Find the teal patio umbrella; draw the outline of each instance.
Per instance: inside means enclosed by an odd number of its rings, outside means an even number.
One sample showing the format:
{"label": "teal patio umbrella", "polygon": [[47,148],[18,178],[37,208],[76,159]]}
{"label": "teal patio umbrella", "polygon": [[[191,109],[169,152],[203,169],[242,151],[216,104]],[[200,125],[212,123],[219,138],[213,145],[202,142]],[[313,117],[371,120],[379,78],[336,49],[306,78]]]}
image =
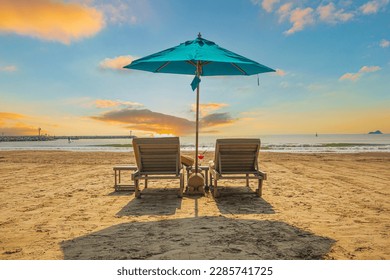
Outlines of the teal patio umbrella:
{"label": "teal patio umbrella", "polygon": [[198,149],[199,127],[199,84],[202,76],[250,75],[268,72],[274,72],[275,70],[249,59],[223,48],[211,41],[202,38],[200,32],[198,36],[195,40],[187,41],[179,45],[148,56],[135,60],[123,68],[140,70],[157,73],[183,74],[188,75],[195,75],[191,85],[192,89],[196,90],[196,133],[195,156],[195,173],[198,174]]}

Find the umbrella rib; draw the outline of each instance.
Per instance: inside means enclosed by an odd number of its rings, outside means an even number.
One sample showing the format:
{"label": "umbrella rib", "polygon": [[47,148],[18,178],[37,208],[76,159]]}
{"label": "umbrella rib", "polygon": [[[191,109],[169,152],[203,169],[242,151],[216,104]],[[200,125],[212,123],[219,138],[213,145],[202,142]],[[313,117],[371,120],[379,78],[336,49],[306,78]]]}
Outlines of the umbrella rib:
{"label": "umbrella rib", "polygon": [[169,61],[165,63],[161,66],[154,71],[157,72],[158,72],[165,67],[171,62]]}
{"label": "umbrella rib", "polygon": [[186,62],[194,66],[195,67],[196,67],[196,63],[192,62],[194,61],[187,60]]}
{"label": "umbrella rib", "polygon": [[247,72],[246,72],[240,67],[234,63],[231,63],[231,65],[232,65],[242,73],[242,74],[247,75],[248,75]]}
{"label": "umbrella rib", "polygon": [[[203,66],[211,63],[211,61],[206,61],[204,62],[203,63],[201,62],[200,61],[200,65]],[[194,66],[195,67],[198,65],[192,61],[189,60],[187,61],[186,62]]]}

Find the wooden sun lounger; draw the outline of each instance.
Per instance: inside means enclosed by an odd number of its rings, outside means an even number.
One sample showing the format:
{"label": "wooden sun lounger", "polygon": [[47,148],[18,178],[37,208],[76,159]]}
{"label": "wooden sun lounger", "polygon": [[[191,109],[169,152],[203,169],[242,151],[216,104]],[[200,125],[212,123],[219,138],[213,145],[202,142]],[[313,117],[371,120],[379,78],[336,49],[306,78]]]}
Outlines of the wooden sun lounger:
{"label": "wooden sun lounger", "polygon": [[145,188],[147,188],[147,181],[151,179],[180,179],[180,184],[178,196],[182,198],[184,186],[184,174],[182,165],[180,159],[180,142],[178,137],[167,137],[163,138],[133,138],[133,146],[137,167],[138,169],[133,173],[132,178],[134,180],[135,188],[135,196],[140,199],[141,193],[139,186],[139,180],[145,179]]}
{"label": "wooden sun lounger", "polygon": [[262,185],[267,176],[265,172],[261,171],[258,166],[258,158],[260,146],[260,139],[217,139],[216,141],[215,156],[214,161],[210,163],[209,169],[211,178],[211,183],[213,183],[213,193],[214,197],[218,197],[219,194],[218,189],[218,180],[223,179],[246,179],[246,186],[249,187],[249,179],[258,179],[258,187],[256,191],[257,195],[261,198],[262,194]]}

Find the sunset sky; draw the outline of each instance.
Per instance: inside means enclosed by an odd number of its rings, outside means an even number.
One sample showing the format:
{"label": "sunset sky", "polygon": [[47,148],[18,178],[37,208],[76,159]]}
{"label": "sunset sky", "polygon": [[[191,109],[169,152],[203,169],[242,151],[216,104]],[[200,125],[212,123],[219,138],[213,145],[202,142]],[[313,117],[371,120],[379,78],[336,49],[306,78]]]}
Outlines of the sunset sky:
{"label": "sunset sky", "polygon": [[201,84],[201,133],[206,135],[239,136],[272,134],[337,133],[365,133],[377,129],[390,134],[390,0],[330,1],[236,0],[114,0],[110,1],[96,0],[63,1],[47,0],[0,0],[0,135],[37,135],[39,129],[50,135],[128,135],[130,131],[139,136],[152,135],[191,135],[194,131],[194,111],[195,95],[190,86],[193,76],[148,73],[121,69],[133,60],[177,45],[188,40],[194,40],[200,31],[203,37],[226,48],[278,71],[259,75],[259,86],[257,76],[203,77]]}

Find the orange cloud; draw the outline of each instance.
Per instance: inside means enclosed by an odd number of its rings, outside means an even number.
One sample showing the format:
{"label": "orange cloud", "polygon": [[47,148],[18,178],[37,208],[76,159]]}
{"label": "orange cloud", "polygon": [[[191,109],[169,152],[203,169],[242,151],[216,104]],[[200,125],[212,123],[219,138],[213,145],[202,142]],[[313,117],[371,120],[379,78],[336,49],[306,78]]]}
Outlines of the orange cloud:
{"label": "orange cloud", "polygon": [[67,3],[51,0],[2,0],[0,3],[0,32],[12,33],[39,38],[44,40],[57,41],[65,44],[69,44],[73,41],[79,39],[92,36],[101,30],[104,26],[104,19],[103,14],[94,8],[84,5],[76,3]]}
{"label": "orange cloud", "polygon": [[0,132],[2,136],[15,136],[34,135],[38,135],[38,130],[35,128],[19,123],[12,127],[1,127],[0,130],[1,128]]}
{"label": "orange cloud", "polygon": [[107,112],[101,115],[96,117],[92,117],[93,119],[108,122],[112,122],[117,123],[126,124],[128,128],[135,130],[139,130],[151,132],[155,132],[161,134],[186,135],[194,132],[194,122],[186,119],[173,116],[151,111],[147,109],[142,109],[138,110],[126,108],[127,109],[116,110]]}
{"label": "orange cloud", "polygon": [[17,119],[24,118],[24,115],[19,114],[15,113],[4,112],[0,112],[0,121],[7,119]]}
{"label": "orange cloud", "polygon": [[[210,112],[219,110],[221,108],[229,106],[228,104],[222,103],[205,103],[203,104],[199,104],[199,108],[200,116],[203,116],[201,117],[208,115]],[[196,110],[196,104],[192,104],[192,110],[190,111],[195,112]]]}
{"label": "orange cloud", "polygon": [[[151,111],[147,109],[136,109],[127,108],[119,110],[113,110],[102,114],[98,116],[92,116],[91,118],[100,121],[125,125],[129,129],[162,134],[170,134],[179,136],[193,134],[195,131],[195,122],[187,119],[174,116]],[[210,114],[200,120],[201,129],[206,130],[210,127],[233,123],[235,120],[231,118],[229,113],[219,113],[217,114]]]}
{"label": "orange cloud", "polygon": [[10,136],[29,135],[34,135],[38,134],[38,132],[37,128],[31,126],[20,122],[21,119],[26,118],[25,116],[20,114],[14,113],[4,112],[0,112],[0,135]]}
{"label": "orange cloud", "polygon": [[112,69],[117,70],[128,71],[128,69],[122,68],[125,66],[131,63],[135,58],[131,56],[117,56],[119,57],[111,58],[107,58],[100,62],[99,67],[102,69]]}

